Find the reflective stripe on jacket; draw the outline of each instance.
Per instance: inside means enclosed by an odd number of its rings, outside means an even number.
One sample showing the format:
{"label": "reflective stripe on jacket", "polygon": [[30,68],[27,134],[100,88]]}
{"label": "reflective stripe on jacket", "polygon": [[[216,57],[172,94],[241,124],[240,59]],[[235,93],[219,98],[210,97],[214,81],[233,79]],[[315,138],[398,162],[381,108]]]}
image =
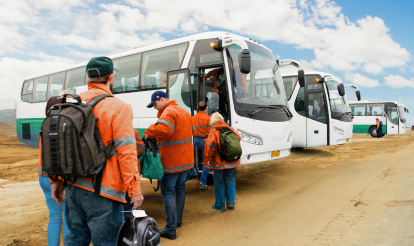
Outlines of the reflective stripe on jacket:
{"label": "reflective stripe on jacket", "polygon": [[[126,103],[115,97],[111,97],[104,99],[95,106],[93,110],[96,118],[98,118],[97,124],[104,146],[113,144],[116,150],[116,154],[107,159],[107,165],[103,172],[103,176],[101,185],[101,196],[114,200],[126,203],[125,196],[126,191],[130,197],[141,194],[140,185],[140,180],[138,170],[138,165],[136,141],[131,119],[131,113]],[[88,91],[79,94],[82,100],[88,102],[96,96],[103,94],[112,94],[108,87],[101,83],[88,83]],[[91,182],[91,178],[78,178],[75,183],[70,183],[93,193],[94,187]]]}
{"label": "reflective stripe on jacket", "polygon": [[176,103],[175,99],[171,101],[165,104],[158,112],[158,118],[157,122],[149,127],[144,133],[147,134],[149,139],[156,138],[158,146],[160,150],[161,160],[165,173],[173,173],[182,172],[190,169],[194,166],[192,136],[193,131],[191,115]]}
{"label": "reflective stripe on jacket", "polygon": [[[228,161],[222,160],[219,156],[218,150],[220,147],[220,131],[214,128],[214,127],[221,128],[225,128],[229,126],[223,121],[221,121],[213,125],[215,126],[211,128],[207,138],[205,142],[204,159],[204,167],[207,168],[216,170],[227,169],[235,168],[240,166],[240,159],[233,161]],[[240,143],[240,135],[231,126],[230,128],[238,137]],[[206,164],[210,161],[211,165]]]}
{"label": "reflective stripe on jacket", "polygon": [[207,137],[208,134],[210,130],[210,125],[209,127],[210,120],[210,116],[205,113],[205,111],[199,111],[196,115],[192,117],[193,126],[195,129],[194,134],[192,135],[199,137]]}

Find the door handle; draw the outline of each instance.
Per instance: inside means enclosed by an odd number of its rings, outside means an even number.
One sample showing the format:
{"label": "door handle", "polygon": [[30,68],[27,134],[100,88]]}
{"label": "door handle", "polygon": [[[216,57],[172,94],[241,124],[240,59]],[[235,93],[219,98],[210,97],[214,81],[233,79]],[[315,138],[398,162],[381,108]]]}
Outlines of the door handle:
{"label": "door handle", "polygon": [[320,132],[317,130],[315,130],[314,133],[317,134]]}

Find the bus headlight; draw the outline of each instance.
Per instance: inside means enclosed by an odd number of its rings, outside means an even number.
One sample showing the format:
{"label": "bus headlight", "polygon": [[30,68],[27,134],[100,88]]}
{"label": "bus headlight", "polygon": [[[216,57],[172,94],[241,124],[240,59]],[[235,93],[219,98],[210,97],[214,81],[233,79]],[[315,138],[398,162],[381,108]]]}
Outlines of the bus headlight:
{"label": "bus headlight", "polygon": [[334,126],[334,128],[333,126],[334,132],[335,132],[341,135],[344,135],[344,130],[341,129]]}
{"label": "bus headlight", "polygon": [[260,137],[251,135],[239,130],[237,130],[237,131],[242,139],[244,141],[251,144],[259,145],[263,145],[263,142],[261,138]]}
{"label": "bus headlight", "polygon": [[287,139],[288,144],[292,139],[292,130],[289,134],[288,138]]}

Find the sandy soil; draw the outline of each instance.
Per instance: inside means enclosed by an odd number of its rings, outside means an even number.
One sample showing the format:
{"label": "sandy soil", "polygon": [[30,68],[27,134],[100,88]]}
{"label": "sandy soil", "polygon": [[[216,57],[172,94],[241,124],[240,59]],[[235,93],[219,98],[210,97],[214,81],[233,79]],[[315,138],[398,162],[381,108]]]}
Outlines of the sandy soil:
{"label": "sandy soil", "polygon": [[[176,232],[178,237],[176,241],[162,240],[162,245],[335,245],[413,245],[413,234],[414,196],[412,192],[414,184],[414,166],[412,166],[412,150],[414,146],[414,132],[408,132],[404,135],[388,135],[380,139],[374,139],[364,134],[355,134],[352,143],[341,146],[333,146],[293,151],[290,157],[274,161],[248,165],[238,168],[236,176],[237,188],[235,209],[220,213],[210,209],[214,202],[214,190],[211,185],[207,191],[198,190],[198,181],[194,180],[188,182],[186,188],[186,204],[183,221],[183,227]],[[38,176],[34,173],[37,162],[38,149],[25,146],[16,140],[14,129],[7,125],[0,125],[0,220],[0,230],[4,236],[0,238],[0,245],[47,245],[46,240],[48,213],[43,194],[37,182]],[[155,193],[147,180],[143,180],[142,184],[145,200],[142,208],[157,221],[160,229],[165,226],[165,216],[160,192]]]}

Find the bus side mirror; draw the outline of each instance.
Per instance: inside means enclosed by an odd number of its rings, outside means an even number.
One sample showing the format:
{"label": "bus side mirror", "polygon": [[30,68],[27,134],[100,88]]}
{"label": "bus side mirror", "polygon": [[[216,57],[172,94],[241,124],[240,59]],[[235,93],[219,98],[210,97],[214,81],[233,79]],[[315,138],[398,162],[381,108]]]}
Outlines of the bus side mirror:
{"label": "bus side mirror", "polygon": [[251,60],[250,51],[246,49],[244,49],[239,53],[238,58],[239,64],[239,68],[241,72],[242,73],[246,74],[250,73],[251,67]]}
{"label": "bus side mirror", "polygon": [[345,88],[343,84],[341,82],[337,87],[338,92],[341,97],[344,96],[345,96]]}
{"label": "bus side mirror", "polygon": [[361,99],[361,95],[359,90],[357,90],[356,93],[357,100],[360,101]]}
{"label": "bus side mirror", "polygon": [[305,85],[305,78],[304,71],[301,69],[299,69],[298,72],[298,79],[300,87],[305,87],[306,83]]}

